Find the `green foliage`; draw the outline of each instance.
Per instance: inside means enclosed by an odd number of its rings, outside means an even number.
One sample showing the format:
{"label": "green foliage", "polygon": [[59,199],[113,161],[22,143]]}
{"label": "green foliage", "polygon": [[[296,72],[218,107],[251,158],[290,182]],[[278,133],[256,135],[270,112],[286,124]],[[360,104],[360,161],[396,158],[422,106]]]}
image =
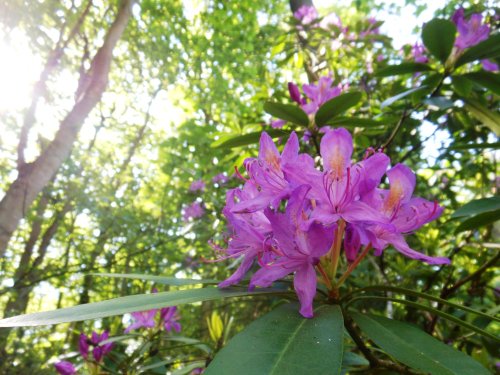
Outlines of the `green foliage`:
{"label": "green foliage", "polygon": [[440,19],[435,19],[425,24],[422,30],[422,40],[424,44],[430,52],[433,55],[443,63],[445,63],[451,53],[455,39],[455,35],[457,30],[455,24],[448,20]]}

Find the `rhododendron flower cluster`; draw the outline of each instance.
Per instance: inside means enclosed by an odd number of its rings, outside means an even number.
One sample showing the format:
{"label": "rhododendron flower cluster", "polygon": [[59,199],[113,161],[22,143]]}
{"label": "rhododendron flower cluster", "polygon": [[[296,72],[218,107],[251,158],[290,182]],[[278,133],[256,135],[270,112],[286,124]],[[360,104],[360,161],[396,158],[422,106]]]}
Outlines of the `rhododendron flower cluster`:
{"label": "rhododendron flower cluster", "polygon": [[205,211],[205,210],[200,202],[196,201],[183,208],[183,220],[188,223],[190,219],[198,218],[204,215]]}
{"label": "rhododendron flower cluster", "polygon": [[182,327],[178,321],[180,319],[176,306],[166,307],[168,308],[155,309],[139,312],[135,312],[131,313],[134,322],[130,326],[126,328],[124,332],[127,333],[142,327],[147,328],[163,327],[168,333],[174,330],[179,333]]}
{"label": "rhododendron flower cluster", "polygon": [[[339,128],[326,131],[320,143],[322,170],[317,167],[313,158],[307,154],[299,153],[299,142],[295,133],[291,134],[281,154],[267,133],[262,133],[258,158],[248,158],[244,163],[248,176],[242,188],[227,191],[226,204],[223,212],[227,219],[230,231],[227,249],[216,248],[221,254],[221,259],[242,257],[240,266],[228,279],[219,284],[221,288],[240,282],[254,264],[260,267],[250,279],[250,288],[270,286],[273,282],[294,273],[294,287],[301,304],[300,313],[305,317],[313,317],[313,300],[316,293],[318,273],[333,296],[347,275],[336,281],[342,242],[348,264],[356,265],[372,248],[377,256],[390,245],[405,256],[432,264],[445,264],[450,262],[447,258],[427,256],[410,248],[405,239],[405,235],[411,233],[441,215],[443,209],[435,202],[412,196],[416,181],[415,174],[406,166],[398,164],[388,170],[390,158],[382,152],[369,152],[363,160],[355,163],[351,161],[353,150],[353,141],[347,129]],[[378,187],[385,173],[389,181],[389,190]]]}

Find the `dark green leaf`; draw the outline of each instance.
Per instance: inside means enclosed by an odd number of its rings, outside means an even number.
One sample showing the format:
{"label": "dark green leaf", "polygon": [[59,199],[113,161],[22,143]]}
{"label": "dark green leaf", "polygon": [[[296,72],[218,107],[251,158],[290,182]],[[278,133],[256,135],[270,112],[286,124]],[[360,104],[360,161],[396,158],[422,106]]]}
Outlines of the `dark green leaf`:
{"label": "dark green leaf", "polygon": [[456,228],[455,234],[463,231],[475,229],[483,226],[488,225],[497,221],[500,220],[500,209],[494,211],[486,212],[465,220]]}
{"label": "dark green leaf", "polygon": [[462,76],[468,79],[484,88],[491,90],[494,94],[500,95],[500,74],[494,74],[490,72],[482,71],[478,71],[480,72],[469,73]]}
{"label": "dark green leaf", "polygon": [[206,288],[148,294],[135,295],[117,298],[100,302],[86,304],[55,310],[22,315],[0,320],[0,327],[33,326],[46,325],[95,319],[139,311],[143,311],[158,308],[178,305],[202,301],[214,300],[235,297],[272,294],[283,294],[283,291],[270,290],[259,290],[255,292],[248,292],[247,290],[235,289],[227,289],[225,290],[214,287],[208,287]]}
{"label": "dark green leaf", "polygon": [[455,90],[458,94],[464,97],[468,97],[472,89],[472,82],[466,78],[462,76],[452,76],[452,83]]}
{"label": "dark green leaf", "polygon": [[496,142],[494,143],[481,143],[461,144],[455,144],[452,146],[448,148],[452,150],[473,149],[500,149],[500,142]]}
{"label": "dark green leaf", "polygon": [[216,356],[204,373],[208,375],[231,374],[245,375],[318,374],[339,374],[341,369],[343,352],[343,317],[339,306],[327,305],[318,306],[314,310],[315,317],[307,320],[298,314],[298,305],[294,303],[281,306],[270,313],[252,323],[242,332],[236,335]]}
{"label": "dark green leaf", "polygon": [[326,125],[331,120],[342,113],[346,111],[350,108],[354,106],[361,100],[362,94],[359,92],[349,92],[331,99],[322,105],[316,113],[315,118],[316,125],[321,126]]}
{"label": "dark green leaf", "polygon": [[354,298],[347,303],[350,304],[362,300],[369,300],[390,301],[407,305],[415,308],[421,310],[430,312],[443,318],[453,322],[465,328],[496,341],[500,341],[499,337],[492,334],[453,315],[444,312],[435,308],[418,303],[407,300],[390,297],[370,296],[363,296]]}
{"label": "dark green leaf", "polygon": [[375,75],[382,77],[412,73],[433,70],[430,66],[425,64],[412,62],[405,62],[398,65],[394,65],[386,67],[376,72]]}
{"label": "dark green leaf", "polygon": [[455,66],[458,67],[466,63],[487,58],[494,58],[500,56],[500,34],[496,34],[491,36],[486,40],[476,45],[465,51],[465,52],[456,62]]}
{"label": "dark green leaf", "polygon": [[330,122],[329,120],[329,125],[334,126],[360,127],[372,127],[383,126],[384,124],[376,120],[368,119],[364,118],[344,117],[338,117]]}
{"label": "dark green leaf", "polygon": [[477,101],[472,99],[468,99],[465,104],[465,108],[477,119],[482,122],[485,126],[489,127],[497,136],[500,136],[500,114],[491,111],[487,108]]}
{"label": "dark green leaf", "polygon": [[307,115],[301,108],[296,105],[287,104],[283,104],[278,102],[266,102],[264,105],[264,111],[276,118],[284,120],[304,126],[308,126],[309,123],[309,119]]}
{"label": "dark green leaf", "polygon": [[410,90],[405,91],[387,99],[383,102],[381,104],[381,108],[384,108],[391,105],[397,101],[410,95],[416,92],[423,90],[427,88],[427,86],[421,86],[419,87],[410,89]]}
{"label": "dark green leaf", "polygon": [[[218,140],[212,143],[211,147],[216,148],[231,148],[245,146],[251,144],[256,144],[258,143],[262,133],[262,131],[255,132],[246,134]],[[281,129],[267,129],[266,131],[272,138],[276,138],[289,135],[289,132],[285,131]]]}
{"label": "dark green leaf", "polygon": [[426,373],[444,375],[486,375],[490,372],[469,356],[443,343],[412,325],[402,322],[378,316],[355,313],[351,315],[364,333],[387,353],[410,367]]}
{"label": "dark green leaf", "polygon": [[433,55],[443,63],[445,63],[451,53],[455,39],[456,27],[453,22],[442,19],[434,19],[424,25],[422,32],[422,39],[425,46],[430,52]]}
{"label": "dark green leaf", "polygon": [[220,280],[204,279],[184,279],[172,277],[158,276],[154,275],[134,274],[125,274],[103,273],[95,273],[90,275],[106,277],[120,278],[137,279],[141,280],[152,281],[160,284],[176,286],[188,285],[203,284],[216,284],[220,282]]}
{"label": "dark green leaf", "polygon": [[480,214],[491,211],[495,211],[500,209],[500,197],[495,196],[493,197],[480,199],[471,201],[461,207],[454,212],[451,216],[451,218],[457,218],[466,216],[470,216]]}
{"label": "dark green leaf", "polygon": [[457,304],[441,298],[433,296],[429,294],[405,288],[390,286],[378,285],[374,285],[355,290],[348,295],[343,298],[347,299],[351,297],[350,296],[369,291],[384,291],[399,293],[405,295],[413,296],[432,301],[438,302],[443,305],[444,305],[478,315],[487,319],[496,321],[500,322],[500,318],[482,312],[463,305]]}

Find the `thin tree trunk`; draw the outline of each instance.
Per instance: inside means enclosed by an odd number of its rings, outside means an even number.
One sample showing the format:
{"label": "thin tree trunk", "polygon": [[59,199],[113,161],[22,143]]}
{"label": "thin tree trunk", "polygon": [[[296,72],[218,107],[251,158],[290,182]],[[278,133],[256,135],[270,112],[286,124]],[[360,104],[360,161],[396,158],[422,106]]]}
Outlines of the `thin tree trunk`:
{"label": "thin tree trunk", "polygon": [[33,163],[25,164],[19,171],[18,176],[9,188],[0,202],[0,258],[4,255],[10,239],[26,212],[38,195],[56,173],[64,161],[70,154],[71,150],[79,131],[90,112],[100,100],[107,85],[113,50],[124,31],[131,16],[131,9],[135,0],[123,0],[120,9],[114,22],[107,33],[102,46],[93,59],[90,70],[90,79],[88,85],[77,99],[73,108],[62,121],[53,141],[49,145]]}

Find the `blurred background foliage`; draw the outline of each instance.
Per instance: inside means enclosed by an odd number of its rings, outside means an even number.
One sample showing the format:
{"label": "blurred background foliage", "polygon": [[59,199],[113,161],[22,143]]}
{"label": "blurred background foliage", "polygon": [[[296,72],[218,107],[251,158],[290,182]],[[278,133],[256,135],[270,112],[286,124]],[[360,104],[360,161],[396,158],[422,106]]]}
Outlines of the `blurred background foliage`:
{"label": "blurred background foliage", "polygon": [[[497,312],[498,296],[494,267],[499,257],[498,226],[491,222],[456,233],[460,222],[449,215],[470,200],[498,195],[497,146],[485,147],[476,145],[499,142],[494,133],[463,107],[421,103],[420,95],[381,108],[383,101],[418,84],[431,75],[382,77],[376,72],[398,62],[411,61],[409,45],[394,47],[391,32],[360,34],[370,28],[369,16],[384,22],[384,15],[399,14],[408,8],[416,18],[427,10],[427,1],[384,2],[368,0],[327,4],[320,9],[322,16],[334,11],[356,38],[340,41],[338,29],[318,30],[304,38],[296,30],[288,1],[143,0],[134,6],[129,24],[114,52],[108,87],[102,98],[86,120],[70,156],[26,213],[0,262],[0,313],[4,317],[149,291],[152,283],[89,275],[98,272],[128,273],[222,279],[235,264],[203,262],[215,258],[208,240],[224,241],[224,220],[221,213],[227,188],[240,184],[232,169],[257,152],[258,132],[271,129],[262,105],[268,98],[289,104],[286,82],[306,83],[332,71],[335,81],[363,92],[363,101],[355,109],[356,117],[375,120],[381,125],[348,127],[354,132],[357,157],[368,147],[384,146],[393,163],[405,161],[418,175],[417,195],[440,202],[446,209],[443,216],[411,238],[410,245],[427,253],[452,257],[451,267],[428,266],[388,252],[363,264],[349,281],[357,286],[385,284],[427,291],[489,313]],[[30,90],[62,35],[68,36],[74,25],[81,22],[77,33],[68,42],[46,81],[26,147],[27,161],[34,160],[53,137],[62,118],[74,103],[77,88],[117,11],[118,1],[39,1],[3,0],[0,4],[0,44],[6,61],[17,52],[23,61],[2,67],[0,118],[0,197],[16,177],[16,152],[22,120],[31,101]],[[53,373],[51,364],[63,354],[74,353],[78,332],[105,328],[118,335],[128,318],[108,318],[101,321],[37,328],[0,331],[2,374]],[[225,342],[220,327],[232,320],[229,338],[272,306],[263,298],[188,305],[180,307],[183,335],[207,342],[214,351]],[[496,349],[484,339],[467,335],[455,325],[389,302],[366,302],[366,309],[386,310],[390,316],[405,318],[471,354],[488,367],[492,365]],[[194,347],[176,348],[168,342],[162,358],[205,359],[207,354]],[[483,105],[498,110],[498,91],[475,85],[468,91],[481,98]],[[196,200],[207,210],[201,218],[183,221],[183,209]],[[439,82],[442,95],[453,101],[463,99],[449,79]],[[468,1],[467,8],[487,12],[495,29],[494,8],[483,1]],[[447,19],[463,1],[448,1],[434,11]],[[191,182],[202,179],[207,186],[204,192],[189,192]],[[305,131],[289,123],[273,136],[285,136],[292,130]],[[413,20],[416,34],[408,34],[407,45],[419,40],[420,26]],[[212,178],[221,172],[230,178],[227,183],[213,183]],[[314,143],[303,143],[302,149],[315,154]],[[488,261],[490,265],[480,273],[474,273]],[[182,359],[172,366],[183,367]],[[461,286],[453,287],[472,274]],[[214,311],[224,318],[213,317]]]}

